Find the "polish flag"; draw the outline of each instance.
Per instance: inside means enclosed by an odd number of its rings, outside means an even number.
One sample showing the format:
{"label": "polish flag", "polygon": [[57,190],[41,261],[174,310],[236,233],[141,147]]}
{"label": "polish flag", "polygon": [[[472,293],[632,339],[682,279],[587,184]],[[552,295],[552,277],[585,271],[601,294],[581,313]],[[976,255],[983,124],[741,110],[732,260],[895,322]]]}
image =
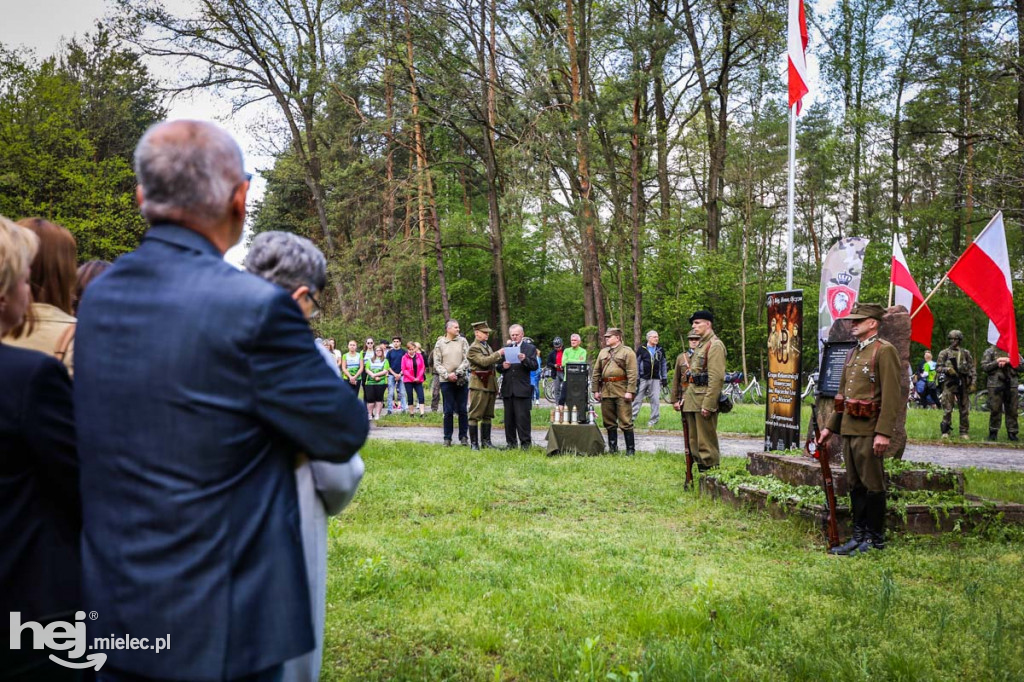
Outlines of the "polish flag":
{"label": "polish flag", "polygon": [[802,98],[808,93],[808,83],[805,53],[808,42],[808,34],[803,0],[789,0],[788,5],[788,85],[789,107],[796,105],[796,114],[800,115]]}
{"label": "polish flag", "polygon": [[926,347],[931,348],[934,317],[928,306],[924,304],[924,298],[910,272],[896,234],[893,234],[893,252],[891,266],[891,280],[893,287],[895,304],[904,306],[911,314],[911,340],[920,343]]}
{"label": "polish flag", "polygon": [[1017,367],[1020,362],[1009,258],[1002,215],[999,211],[952,267],[947,276],[969,296],[985,313],[989,319],[988,342],[1009,353],[1012,366]]}

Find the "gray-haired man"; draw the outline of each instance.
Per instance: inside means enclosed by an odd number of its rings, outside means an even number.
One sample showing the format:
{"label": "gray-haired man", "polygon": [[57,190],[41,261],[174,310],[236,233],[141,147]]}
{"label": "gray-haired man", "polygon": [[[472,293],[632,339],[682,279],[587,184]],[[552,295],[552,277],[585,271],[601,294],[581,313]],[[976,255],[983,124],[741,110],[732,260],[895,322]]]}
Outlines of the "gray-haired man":
{"label": "gray-haired man", "polygon": [[646,336],[646,345],[640,345],[636,350],[639,380],[639,384],[637,394],[632,403],[632,417],[635,421],[645,400],[649,401],[651,410],[648,423],[648,427],[654,426],[660,419],[660,395],[662,387],[667,383],[667,363],[664,348],[659,345],[659,335],[657,331],[649,330]]}

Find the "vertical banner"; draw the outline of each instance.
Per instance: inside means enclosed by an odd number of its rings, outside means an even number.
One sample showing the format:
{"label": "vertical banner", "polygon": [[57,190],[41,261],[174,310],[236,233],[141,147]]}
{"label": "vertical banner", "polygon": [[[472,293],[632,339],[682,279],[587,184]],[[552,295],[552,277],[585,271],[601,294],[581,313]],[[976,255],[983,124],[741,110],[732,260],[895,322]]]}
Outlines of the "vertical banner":
{"label": "vertical banner", "polygon": [[801,359],[803,319],[803,290],[782,291],[767,294],[767,316],[769,331],[767,346],[768,358],[766,415],[765,426],[765,451],[780,450],[800,447],[800,393],[802,389]]}
{"label": "vertical banner", "polygon": [[818,350],[820,354],[823,345],[828,339],[829,332],[835,320],[845,317],[849,314],[857,300],[862,276],[864,256],[869,240],[861,237],[849,237],[840,240],[829,250],[822,264],[818,311]]}

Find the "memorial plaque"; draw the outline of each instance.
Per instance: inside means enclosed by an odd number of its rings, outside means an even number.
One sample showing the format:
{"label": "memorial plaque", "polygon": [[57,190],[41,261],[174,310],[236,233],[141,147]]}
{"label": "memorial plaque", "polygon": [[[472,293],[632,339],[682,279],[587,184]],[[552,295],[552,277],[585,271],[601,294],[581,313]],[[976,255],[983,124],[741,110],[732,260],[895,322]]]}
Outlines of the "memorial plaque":
{"label": "memorial plaque", "polygon": [[828,342],[824,344],[818,378],[817,389],[815,395],[821,397],[834,398],[839,391],[842,370],[849,353],[857,344],[854,340],[847,342]]}
{"label": "memorial plaque", "polygon": [[766,388],[765,451],[790,449],[800,446],[800,395],[802,374],[801,367],[803,318],[802,312],[803,298],[802,290],[769,293],[766,300],[769,331],[767,347],[769,359]]}
{"label": "memorial plaque", "polygon": [[566,402],[565,407],[567,413],[571,413],[572,408],[576,407],[577,423],[588,423],[588,417],[589,397],[588,388],[590,376],[590,366],[586,363],[566,363],[565,368],[565,388]]}

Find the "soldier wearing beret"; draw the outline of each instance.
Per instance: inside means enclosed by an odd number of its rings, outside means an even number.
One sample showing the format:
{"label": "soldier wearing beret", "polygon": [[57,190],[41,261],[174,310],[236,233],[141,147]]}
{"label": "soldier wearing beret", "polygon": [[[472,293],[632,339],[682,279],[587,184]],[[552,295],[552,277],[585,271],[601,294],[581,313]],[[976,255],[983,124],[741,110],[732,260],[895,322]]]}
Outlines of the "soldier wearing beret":
{"label": "soldier wearing beret", "polygon": [[601,350],[592,370],[592,386],[596,388],[594,396],[601,404],[602,419],[607,429],[609,452],[618,452],[618,439],[617,430],[622,429],[627,455],[635,455],[635,443],[632,416],[632,401],[636,394],[638,379],[637,359],[635,353],[622,343],[622,330],[617,328],[609,328],[605,334],[606,347]]}
{"label": "soldier wearing beret", "polygon": [[713,331],[714,315],[706,310],[699,310],[690,317],[691,329],[699,337],[687,370],[683,374],[682,382],[685,386],[680,407],[687,424],[690,440],[690,449],[701,472],[720,465],[720,451],[717,433],[718,403],[723,388],[727,354],[723,343]]}
{"label": "soldier wearing beret", "polygon": [[468,356],[470,372],[469,389],[470,396],[468,417],[469,421],[469,434],[472,450],[480,450],[481,444],[485,448],[492,448],[491,432],[497,389],[497,375],[494,366],[502,362],[504,355],[500,350],[492,352],[488,342],[489,334],[493,331],[486,322],[474,322],[472,326],[476,340],[469,347]]}
{"label": "soldier wearing beret", "polygon": [[840,434],[850,494],[853,522],[853,538],[846,543],[831,549],[830,553],[844,555],[884,548],[884,527],[886,512],[886,498],[882,459],[887,450],[896,426],[897,404],[904,399],[899,388],[900,362],[895,346],[878,337],[878,328],[885,310],[879,304],[858,303],[847,317],[858,344],[851,352],[842,370],[836,402],[836,411],[820,434],[819,443],[823,442],[833,433]]}
{"label": "soldier wearing beret", "polygon": [[701,338],[701,336],[692,330],[688,335],[688,349],[678,355],[675,361],[670,398],[670,402],[676,412],[681,411],[683,398],[688,382],[686,373],[689,369],[690,358],[692,357]]}

